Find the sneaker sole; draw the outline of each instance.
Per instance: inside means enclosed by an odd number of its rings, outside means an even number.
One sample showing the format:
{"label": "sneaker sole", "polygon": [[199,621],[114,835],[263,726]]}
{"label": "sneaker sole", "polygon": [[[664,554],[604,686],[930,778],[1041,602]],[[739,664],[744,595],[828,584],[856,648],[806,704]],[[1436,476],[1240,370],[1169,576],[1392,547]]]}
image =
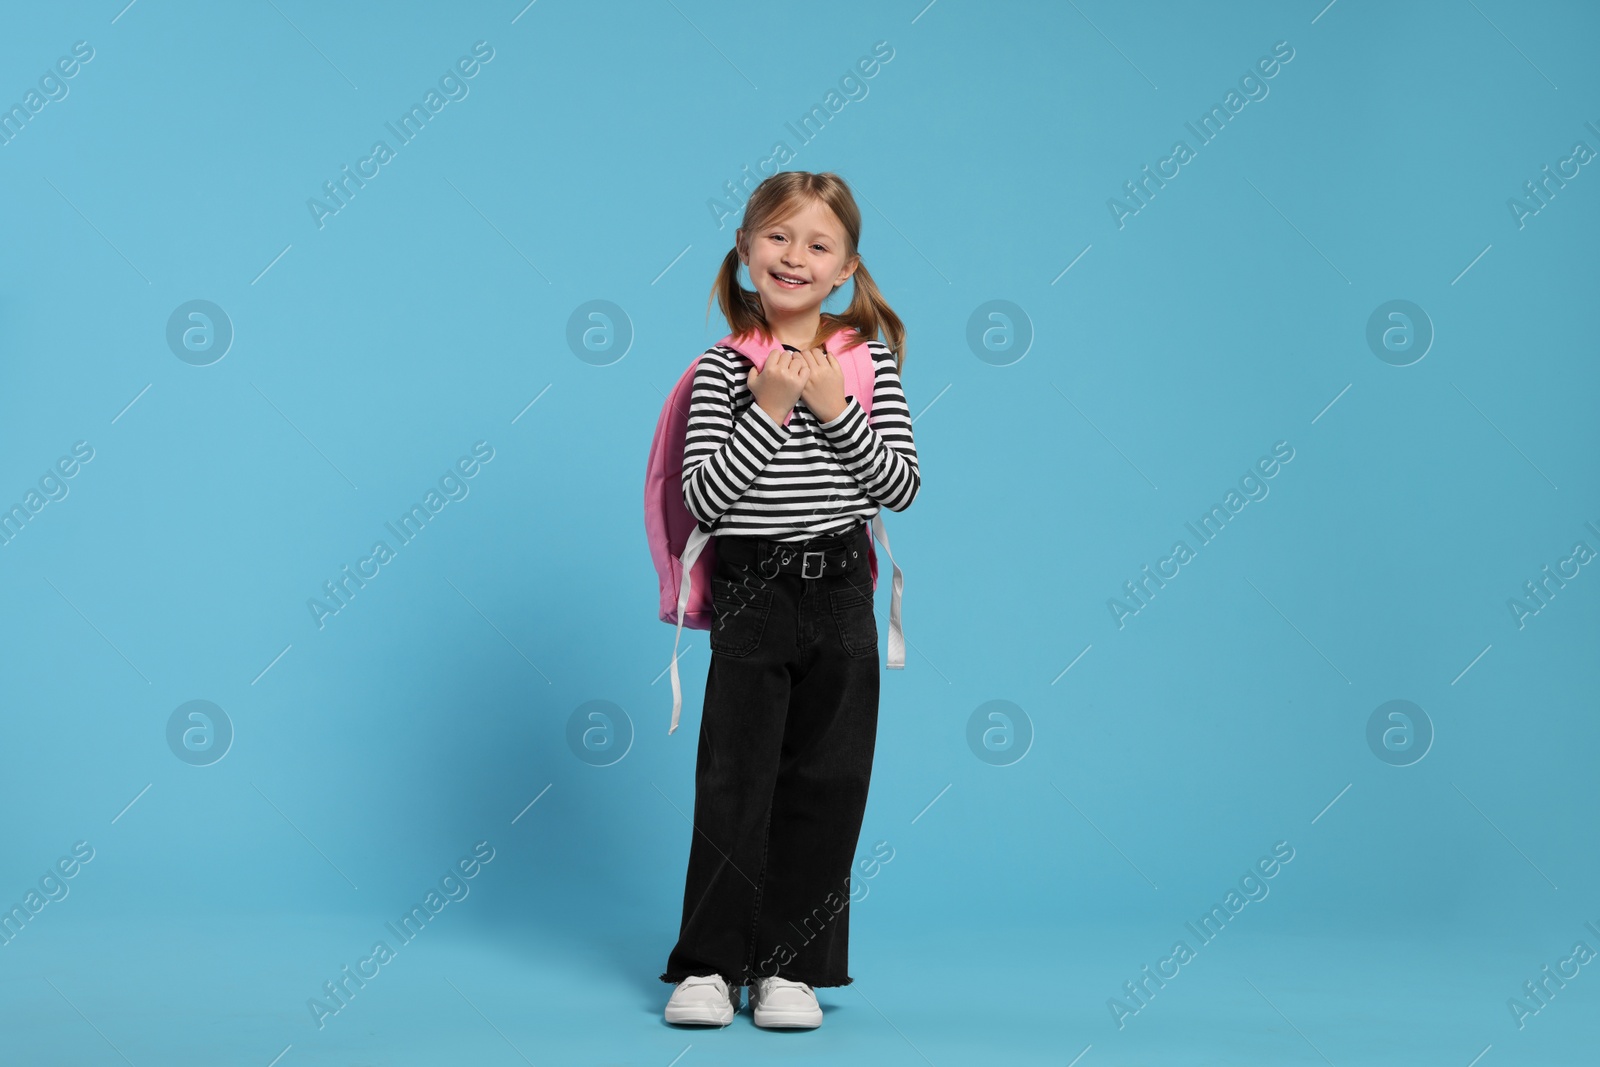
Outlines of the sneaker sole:
{"label": "sneaker sole", "polygon": [[821,1012],[789,1011],[767,1011],[759,1010],[753,1013],[755,1025],[766,1028],[817,1028],[823,1021]]}
{"label": "sneaker sole", "polygon": [[664,1016],[666,1022],[676,1024],[725,1026],[731,1024],[734,1014],[731,1004],[722,1012],[708,1011],[702,1008],[667,1008]]}

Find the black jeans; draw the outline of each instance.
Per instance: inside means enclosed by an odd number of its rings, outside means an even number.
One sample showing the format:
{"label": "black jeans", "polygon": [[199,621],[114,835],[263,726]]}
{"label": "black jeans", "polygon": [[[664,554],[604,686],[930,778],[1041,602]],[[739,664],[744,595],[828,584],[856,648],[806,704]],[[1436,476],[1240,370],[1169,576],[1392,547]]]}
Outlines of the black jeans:
{"label": "black jeans", "polygon": [[[698,742],[693,828],[680,933],[660,980],[675,983],[692,974],[718,973],[731,984],[751,984],[756,977],[774,975],[820,987],[848,985],[848,928],[851,867],[866,804],[876,739],[880,670],[866,524],[852,533],[800,543],[716,536],[711,655]],[[772,552],[780,548],[841,550],[849,569],[834,575],[831,565],[817,578],[772,571]]]}

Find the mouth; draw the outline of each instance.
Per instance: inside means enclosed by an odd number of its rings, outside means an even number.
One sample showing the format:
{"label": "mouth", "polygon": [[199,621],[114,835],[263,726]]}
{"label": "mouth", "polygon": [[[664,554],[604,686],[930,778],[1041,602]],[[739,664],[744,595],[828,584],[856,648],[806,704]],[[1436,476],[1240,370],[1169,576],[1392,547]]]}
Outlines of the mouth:
{"label": "mouth", "polygon": [[784,289],[797,289],[803,287],[809,283],[806,280],[790,275],[774,272],[769,272],[770,276],[776,280]]}

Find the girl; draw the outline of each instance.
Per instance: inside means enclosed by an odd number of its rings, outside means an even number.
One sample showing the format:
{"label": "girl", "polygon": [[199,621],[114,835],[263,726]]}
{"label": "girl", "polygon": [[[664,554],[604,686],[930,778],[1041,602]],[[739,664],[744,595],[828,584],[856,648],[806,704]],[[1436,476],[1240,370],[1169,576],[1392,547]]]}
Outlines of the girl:
{"label": "girl", "polygon": [[[789,172],[769,176],[754,192],[712,290],[735,336],[752,336],[768,356],[761,371],[731,347],[713,346],[696,364],[681,479],[686,507],[715,539],[710,663],[698,743],[694,816],[680,933],[661,979],[677,985],[665,1010],[668,1022],[726,1025],[740,1008],[741,988],[748,983],[754,1023],[763,1027],[816,1027],[823,1019],[812,987],[846,985],[850,870],[866,803],[876,736],[880,674],[867,525],[881,507],[903,512],[918,494],[920,475],[901,378],[905,330],[876,287],[857,252],[862,218],[847,184],[834,173]],[[825,344],[846,327],[867,343],[875,369],[870,420],[856,398],[845,395],[841,366]],[[843,314],[822,314],[823,301],[853,276],[854,297]],[[740,285],[739,264],[747,265],[755,292]]]}

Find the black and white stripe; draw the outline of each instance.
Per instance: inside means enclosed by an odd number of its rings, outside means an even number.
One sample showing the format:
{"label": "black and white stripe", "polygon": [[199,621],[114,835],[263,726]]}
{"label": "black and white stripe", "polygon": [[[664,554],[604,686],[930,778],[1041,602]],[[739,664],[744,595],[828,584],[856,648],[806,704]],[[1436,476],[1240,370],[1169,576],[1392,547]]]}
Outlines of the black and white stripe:
{"label": "black and white stripe", "polygon": [[867,341],[875,372],[871,420],[852,395],[837,420],[822,424],[802,401],[797,401],[787,427],[773,420],[755,401],[746,383],[751,361],[730,348],[713,345],[698,361],[693,383],[682,470],[683,501],[702,529],[721,536],[745,536],[794,541],[844,532],[876,515],[881,507],[903,512],[918,494],[920,477],[908,407],[892,351],[879,340]]}

